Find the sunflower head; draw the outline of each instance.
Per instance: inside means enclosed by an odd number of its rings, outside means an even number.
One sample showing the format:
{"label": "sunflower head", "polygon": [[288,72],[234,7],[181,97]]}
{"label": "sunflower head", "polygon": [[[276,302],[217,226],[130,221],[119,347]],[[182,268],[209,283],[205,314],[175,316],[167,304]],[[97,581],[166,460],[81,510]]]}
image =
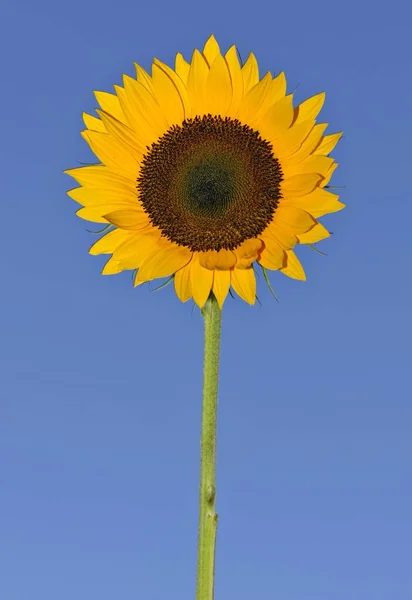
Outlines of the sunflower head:
{"label": "sunflower head", "polygon": [[84,114],[86,129],[82,134],[101,164],[66,170],[80,185],[67,193],[83,207],[76,213],[84,219],[108,225],[111,229],[90,248],[91,254],[111,254],[102,274],[115,274],[127,269],[136,270],[135,285],[154,279],[173,276],[176,293],[183,302],[192,298],[201,308],[212,291],[221,307],[231,287],[247,303],[254,304],[256,297],[255,266],[278,271],[296,279],[305,279],[304,271],[293,249],[296,244],[313,244],[331,235],[317,218],[344,208],[336,195],[325,189],[337,165],[329,155],[342,134],[325,135],[326,123],[316,124],[316,118],[323,104],[325,94],[319,94],[294,107],[292,94],[286,94],[286,81],[283,73],[273,77],[269,71],[261,79],[253,53],[242,66],[234,45],[223,56],[213,35],[206,43],[202,53],[195,49],[190,63],[177,54],[174,70],[155,58],[150,74],[136,64],[136,79],[124,75],[122,87],[114,86],[114,94],[95,92],[100,108],[95,116]]}

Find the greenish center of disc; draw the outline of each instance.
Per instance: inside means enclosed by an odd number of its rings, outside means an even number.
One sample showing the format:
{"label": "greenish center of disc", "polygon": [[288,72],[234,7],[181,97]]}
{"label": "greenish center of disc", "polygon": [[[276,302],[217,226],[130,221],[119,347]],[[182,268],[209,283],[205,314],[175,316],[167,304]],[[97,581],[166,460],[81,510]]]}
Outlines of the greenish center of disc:
{"label": "greenish center of disc", "polygon": [[190,204],[193,209],[210,216],[222,214],[225,209],[233,198],[235,189],[235,172],[220,162],[219,157],[211,157],[210,159],[206,159],[189,169],[187,176],[187,193]]}

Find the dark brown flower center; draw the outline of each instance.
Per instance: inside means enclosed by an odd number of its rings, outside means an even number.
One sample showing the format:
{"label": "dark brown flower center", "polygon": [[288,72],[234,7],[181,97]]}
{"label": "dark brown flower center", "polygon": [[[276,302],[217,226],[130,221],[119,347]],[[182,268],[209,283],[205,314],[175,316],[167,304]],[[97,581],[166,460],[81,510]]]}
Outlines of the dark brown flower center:
{"label": "dark brown flower center", "polygon": [[193,251],[234,249],[244,241],[259,235],[271,221],[281,196],[280,189],[282,174],[279,162],[274,156],[271,144],[261,138],[258,132],[236,120],[207,115],[186,120],[179,126],[173,126],[149,148],[143,159],[137,183],[139,198],[153,225],[159,227],[165,237],[179,245],[188,247]]}

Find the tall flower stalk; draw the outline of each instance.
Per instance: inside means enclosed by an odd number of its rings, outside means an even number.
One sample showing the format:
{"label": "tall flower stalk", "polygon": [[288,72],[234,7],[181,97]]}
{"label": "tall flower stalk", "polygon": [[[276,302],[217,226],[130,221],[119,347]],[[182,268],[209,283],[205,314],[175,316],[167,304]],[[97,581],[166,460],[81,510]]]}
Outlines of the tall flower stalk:
{"label": "tall flower stalk", "polygon": [[200,484],[199,503],[198,559],[197,570],[197,585],[196,600],[213,600],[214,596],[215,553],[218,516],[215,509],[216,493],[216,441],[220,345],[221,325],[221,311],[215,297],[211,293],[202,311],[204,322],[204,367],[201,438]]}

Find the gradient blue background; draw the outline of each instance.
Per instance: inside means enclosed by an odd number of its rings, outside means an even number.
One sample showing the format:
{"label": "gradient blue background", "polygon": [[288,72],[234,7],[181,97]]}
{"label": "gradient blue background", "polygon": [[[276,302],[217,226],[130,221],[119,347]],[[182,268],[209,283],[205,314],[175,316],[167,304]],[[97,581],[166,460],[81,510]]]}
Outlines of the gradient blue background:
{"label": "gradient blue background", "polygon": [[93,158],[80,136],[82,110],[94,110],[93,89],[109,90],[138,61],[148,69],[153,55],[171,64],[177,50],[187,57],[214,31],[224,50],[236,42],[243,57],[254,50],[263,71],[284,69],[299,101],[324,89],[328,95],[322,115],[334,132],[344,128],[345,136],[334,154],[341,165],[332,183],[346,186],[341,196],[349,208],[324,220],[335,235],[320,246],[329,256],[323,257],[306,248],[298,249],[309,276],[305,284],[274,274],[271,281],[281,301],[278,305],[260,281],[261,306],[251,307],[229,297],[224,308],[218,454],[218,535],[216,600],[407,600],[412,597],[411,346],[411,131],[410,13],[406,2],[321,1],[226,3],[106,1],[5,1],[0,10],[1,106],[1,369],[0,595],[3,600],[182,600],[194,598],[202,339],[200,311],[178,301],[170,287],[158,293],[132,288],[130,273],[108,278],[98,274],[105,259],[86,254],[93,238],[75,215],[75,205],[64,193],[73,184],[61,171]]}

